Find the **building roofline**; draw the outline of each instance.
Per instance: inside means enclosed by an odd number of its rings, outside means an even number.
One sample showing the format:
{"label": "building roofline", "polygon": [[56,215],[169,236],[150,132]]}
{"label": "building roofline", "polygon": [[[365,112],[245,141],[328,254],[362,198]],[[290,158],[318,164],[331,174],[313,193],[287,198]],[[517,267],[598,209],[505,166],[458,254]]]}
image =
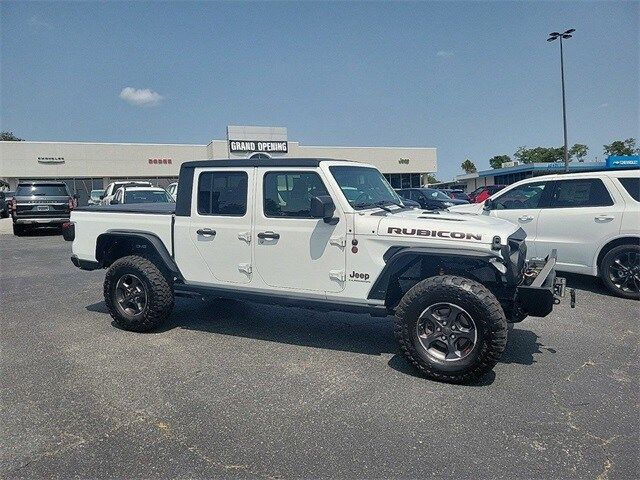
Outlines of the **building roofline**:
{"label": "building roofline", "polygon": [[[495,169],[491,169],[480,171],[475,174],[467,174],[455,176],[457,180],[468,180],[473,178],[504,175],[516,173],[529,172],[549,172],[550,174],[557,173],[564,173],[565,163],[542,163],[530,163],[517,165],[510,167]],[[606,168],[606,162],[586,162],[582,163],[569,163],[569,173],[578,173],[588,171],[602,170]]]}
{"label": "building roofline", "polygon": [[[410,150],[437,150],[437,147],[405,147],[383,146],[328,146],[306,145],[301,145],[302,148],[312,148],[335,149],[367,149],[371,148],[380,149]],[[292,142],[294,143],[298,143],[300,146],[299,142]]]}
{"label": "building roofline", "polygon": [[154,143],[112,142],[81,142],[59,141],[0,141],[0,145],[5,144],[48,144],[81,145],[122,145],[131,146],[135,145],[150,146],[184,146],[207,147],[207,144],[174,144]]}

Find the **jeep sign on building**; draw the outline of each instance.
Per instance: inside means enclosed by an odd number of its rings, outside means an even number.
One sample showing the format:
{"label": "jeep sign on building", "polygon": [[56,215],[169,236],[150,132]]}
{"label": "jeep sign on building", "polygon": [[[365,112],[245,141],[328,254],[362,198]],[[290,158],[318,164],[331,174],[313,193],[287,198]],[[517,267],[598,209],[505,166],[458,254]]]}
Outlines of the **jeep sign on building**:
{"label": "jeep sign on building", "polygon": [[436,148],[382,147],[308,146],[289,140],[286,127],[228,126],[225,140],[213,140],[206,145],[174,144],[95,143],[65,142],[0,142],[0,179],[8,182],[10,191],[14,189],[19,180],[47,179],[64,181],[72,192],[78,193],[80,204],[85,204],[91,189],[103,189],[111,181],[129,179],[146,180],[163,187],[176,180],[182,163],[195,160],[257,158],[324,158],[328,157],[369,163],[378,167],[395,188],[419,186],[425,181],[424,176],[437,170]]}

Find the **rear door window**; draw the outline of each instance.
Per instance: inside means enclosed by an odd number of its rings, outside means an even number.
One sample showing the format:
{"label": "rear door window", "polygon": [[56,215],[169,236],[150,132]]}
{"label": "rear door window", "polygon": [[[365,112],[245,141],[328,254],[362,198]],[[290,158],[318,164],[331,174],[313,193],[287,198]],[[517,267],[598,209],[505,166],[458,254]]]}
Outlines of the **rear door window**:
{"label": "rear door window", "polygon": [[618,180],[629,194],[635,201],[640,202],[640,178],[634,178],[629,177],[625,178],[618,178]]}
{"label": "rear door window", "polygon": [[246,214],[247,208],[248,176],[246,172],[239,172],[205,172],[200,175],[198,183],[198,192],[197,207],[199,215],[224,216],[236,216],[241,217]]}
{"label": "rear door window", "polygon": [[550,203],[549,208],[570,208],[589,207],[610,206],[615,204],[601,179],[572,179],[570,180],[562,180],[556,181],[555,189]]}

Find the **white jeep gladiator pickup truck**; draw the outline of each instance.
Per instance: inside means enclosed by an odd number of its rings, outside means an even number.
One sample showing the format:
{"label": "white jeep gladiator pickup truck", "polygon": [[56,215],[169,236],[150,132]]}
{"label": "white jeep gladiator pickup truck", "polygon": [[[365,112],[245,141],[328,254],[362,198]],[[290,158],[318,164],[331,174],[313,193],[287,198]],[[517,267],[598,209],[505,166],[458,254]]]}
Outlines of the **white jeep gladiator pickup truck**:
{"label": "white jeep gladiator pickup truck", "polygon": [[242,299],[311,308],[395,316],[395,334],[406,357],[428,377],[448,382],[463,382],[477,378],[495,366],[507,342],[507,323],[522,321],[527,315],[547,316],[565,291],[565,280],[555,277],[555,255],[526,263],[525,231],[511,223],[497,218],[406,208],[380,172],[370,165],[326,159],[251,159],[196,161],[181,165],[177,204],[112,205],[83,207],[74,211],[64,238],[73,239],[72,263],[83,270],[107,268],[103,291],[107,308],[119,327],[136,331],[149,331],[159,326],[171,312],[175,295]]}

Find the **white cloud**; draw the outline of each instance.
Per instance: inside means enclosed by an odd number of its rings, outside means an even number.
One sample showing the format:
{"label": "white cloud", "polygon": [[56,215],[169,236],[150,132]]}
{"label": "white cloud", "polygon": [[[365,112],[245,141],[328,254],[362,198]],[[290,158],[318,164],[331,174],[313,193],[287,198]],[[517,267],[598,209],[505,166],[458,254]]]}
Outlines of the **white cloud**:
{"label": "white cloud", "polygon": [[36,15],[34,15],[29,18],[28,23],[30,26],[41,29],[43,28],[48,29],[52,29],[53,25]]}
{"label": "white cloud", "polygon": [[439,57],[445,58],[449,58],[454,56],[454,52],[452,51],[440,50],[435,54]]}
{"label": "white cloud", "polygon": [[165,98],[158,93],[149,89],[138,89],[131,87],[124,87],[120,93],[119,97],[132,105],[141,106],[156,106]]}

